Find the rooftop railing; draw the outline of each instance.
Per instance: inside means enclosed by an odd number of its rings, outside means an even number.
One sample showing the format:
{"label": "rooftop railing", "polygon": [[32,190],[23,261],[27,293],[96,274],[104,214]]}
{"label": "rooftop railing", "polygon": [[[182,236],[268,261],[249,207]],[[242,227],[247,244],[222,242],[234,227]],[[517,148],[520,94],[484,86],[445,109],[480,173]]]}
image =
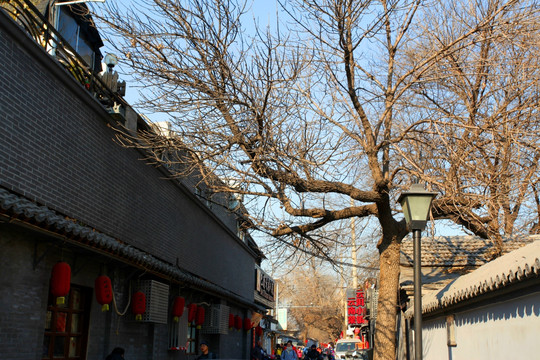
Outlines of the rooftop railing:
{"label": "rooftop railing", "polygon": [[90,94],[100,101],[110,112],[119,112],[119,109],[127,105],[126,101],[119,95],[126,89],[121,86],[119,91],[112,91],[110,86],[99,74],[93,70],[62,36],[48,21],[45,17],[36,7],[33,3],[27,0],[0,0],[0,7],[27,32],[32,39],[52,56],[79,82],[88,90]]}

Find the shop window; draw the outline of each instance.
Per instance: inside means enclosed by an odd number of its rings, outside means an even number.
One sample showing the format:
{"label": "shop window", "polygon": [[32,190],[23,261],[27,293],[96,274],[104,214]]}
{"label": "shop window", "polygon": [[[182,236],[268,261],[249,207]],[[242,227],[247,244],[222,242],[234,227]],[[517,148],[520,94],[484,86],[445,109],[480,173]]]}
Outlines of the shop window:
{"label": "shop window", "polygon": [[189,354],[196,354],[198,351],[199,334],[200,330],[199,330],[194,326],[189,326],[187,321],[188,317],[188,312],[186,308],[181,318],[180,317],[178,322],[169,322],[169,350],[182,350]]}
{"label": "shop window", "polygon": [[53,296],[49,295],[46,317],[43,347],[42,360],[82,360],[86,359],[86,352],[88,333],[88,323],[91,300],[91,289],[74,286],[72,285],[70,292],[64,304],[57,305]]}
{"label": "shop window", "polygon": [[192,326],[188,327],[188,345],[186,351],[189,354],[196,354],[198,350],[198,345],[197,347],[198,341],[198,336],[199,332],[196,328],[195,326]]}

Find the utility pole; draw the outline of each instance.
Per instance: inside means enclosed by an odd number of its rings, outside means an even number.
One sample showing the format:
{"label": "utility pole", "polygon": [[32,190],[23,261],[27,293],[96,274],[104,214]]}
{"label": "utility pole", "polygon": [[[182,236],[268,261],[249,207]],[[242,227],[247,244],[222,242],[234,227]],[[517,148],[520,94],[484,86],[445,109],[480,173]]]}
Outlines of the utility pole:
{"label": "utility pole", "polygon": [[[340,267],[340,275],[341,281],[340,292],[340,296],[343,302],[343,312],[344,316],[343,331],[344,335],[346,333],[348,325],[347,314],[348,309],[347,305],[346,292],[346,287],[345,274],[344,267],[343,263]],[[341,256],[340,259],[341,261]]]}
{"label": "utility pole", "polygon": [[351,243],[352,249],[351,253],[352,263],[352,287],[354,291],[356,291],[358,287],[357,270],[357,256],[356,241],[355,222],[355,218],[351,218]]}

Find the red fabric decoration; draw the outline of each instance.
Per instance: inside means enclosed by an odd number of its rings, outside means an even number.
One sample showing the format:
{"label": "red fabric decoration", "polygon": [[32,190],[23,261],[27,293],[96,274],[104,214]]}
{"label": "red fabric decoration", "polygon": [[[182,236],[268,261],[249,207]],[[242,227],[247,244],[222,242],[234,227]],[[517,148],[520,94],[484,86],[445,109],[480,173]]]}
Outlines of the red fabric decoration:
{"label": "red fabric decoration", "polygon": [[235,326],[235,318],[233,314],[231,312],[229,315],[229,330],[232,330]]}
{"label": "red fabric decoration", "polygon": [[146,310],[146,297],[144,293],[140,291],[138,291],[133,294],[132,299],[132,311],[136,316],[136,320],[141,322],[142,318],[142,314],[144,314]]}
{"label": "red fabric decoration", "polygon": [[263,331],[262,327],[258,325],[256,328],[256,335],[260,337],[261,336],[263,335]]}
{"label": "red fabric decoration", "polygon": [[235,327],[238,331],[239,330],[242,328],[242,320],[240,316],[236,315],[235,318]]}
{"label": "red fabric decoration", "polygon": [[113,298],[113,294],[111,281],[109,277],[104,275],[100,275],[102,276],[97,277],[95,281],[95,289],[96,299],[98,303],[102,305],[102,312],[109,310],[109,305]]}
{"label": "red fabric decoration", "polygon": [[201,307],[197,307],[196,318],[195,320],[197,329],[201,329],[205,319],[205,311],[204,307],[200,306]]}
{"label": "red fabric decoration", "polygon": [[197,305],[192,303],[188,307],[188,323],[191,324],[195,319],[196,314],[197,310]]}
{"label": "red fabric decoration", "polygon": [[53,267],[51,275],[51,294],[58,299],[56,299],[56,305],[65,304],[65,298],[69,293],[70,289],[71,273],[71,269],[69,265],[65,262],[57,262]]}
{"label": "red fabric decoration", "polygon": [[249,318],[245,318],[244,321],[244,330],[249,331],[252,327],[251,319]]}
{"label": "red fabric decoration", "polygon": [[182,316],[184,311],[185,305],[185,300],[183,297],[177,296],[174,301],[172,312],[173,317],[175,322],[178,322],[180,317]]}

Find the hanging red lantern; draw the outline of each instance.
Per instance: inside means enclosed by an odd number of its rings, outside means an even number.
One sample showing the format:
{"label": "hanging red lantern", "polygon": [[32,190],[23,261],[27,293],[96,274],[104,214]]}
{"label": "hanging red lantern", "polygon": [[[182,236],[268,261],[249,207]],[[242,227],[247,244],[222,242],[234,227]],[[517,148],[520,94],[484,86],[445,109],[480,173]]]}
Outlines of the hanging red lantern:
{"label": "hanging red lantern", "polygon": [[146,310],[146,298],[145,294],[141,291],[138,291],[133,294],[132,299],[132,311],[134,315],[135,313],[135,318],[138,322],[142,320],[142,314],[144,314]]}
{"label": "hanging red lantern", "polygon": [[235,318],[233,314],[231,312],[229,315],[229,330],[232,330],[235,326]]}
{"label": "hanging red lantern", "polygon": [[177,296],[174,301],[173,306],[172,313],[175,322],[179,322],[179,319],[183,314],[185,306],[185,300],[183,297]]}
{"label": "hanging red lantern", "polygon": [[205,319],[205,311],[204,307],[200,306],[201,307],[197,307],[196,318],[195,320],[197,329],[201,329]]}
{"label": "hanging red lantern", "polygon": [[244,330],[249,331],[252,327],[251,319],[249,318],[245,318],[244,321]]}
{"label": "hanging red lantern", "polygon": [[97,277],[95,281],[95,289],[96,299],[98,303],[102,305],[102,312],[109,310],[109,305],[113,299],[113,294],[111,281],[109,277],[104,275],[100,275],[102,276]]}
{"label": "hanging red lantern", "polygon": [[197,311],[197,305],[192,303],[188,307],[188,325],[191,325],[195,318]]}
{"label": "hanging red lantern", "polygon": [[57,262],[53,267],[51,275],[51,293],[56,299],[56,305],[65,304],[65,298],[69,293],[70,289],[71,273],[71,269],[69,265],[65,262]]}
{"label": "hanging red lantern", "polygon": [[236,315],[235,318],[235,327],[237,330],[241,330],[242,326],[242,320],[240,316]]}
{"label": "hanging red lantern", "polygon": [[261,336],[263,335],[263,330],[261,326],[259,324],[256,328],[256,335],[260,337]]}

